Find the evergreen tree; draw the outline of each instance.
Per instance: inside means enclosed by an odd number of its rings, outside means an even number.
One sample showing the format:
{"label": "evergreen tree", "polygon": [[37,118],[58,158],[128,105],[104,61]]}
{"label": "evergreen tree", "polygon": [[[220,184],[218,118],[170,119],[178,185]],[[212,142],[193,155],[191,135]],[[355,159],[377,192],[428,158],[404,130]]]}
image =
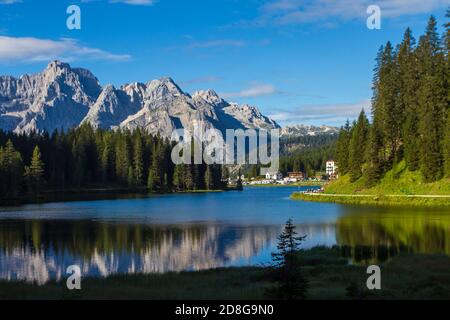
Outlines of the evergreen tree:
{"label": "evergreen tree", "polygon": [[43,186],[44,168],[44,164],[41,158],[41,154],[40,150],[38,146],[36,146],[33,151],[30,167],[26,167],[26,174],[28,181],[30,190],[35,193],[39,193]]}
{"label": "evergreen tree", "polygon": [[184,172],[185,166],[182,164],[177,164],[175,167],[173,177],[173,186],[175,190],[175,191],[179,191],[184,190],[184,180],[185,182]]}
{"label": "evergreen tree", "polygon": [[[446,32],[445,36],[446,44],[446,83],[445,83],[447,94],[446,122],[444,133],[444,140],[443,144],[444,152],[445,174],[448,177],[450,177],[450,55],[449,57],[450,51],[450,22],[445,23]],[[450,8],[447,10],[446,17],[450,19]]]}
{"label": "evergreen tree", "polygon": [[161,192],[163,189],[163,180],[164,176],[163,167],[163,157],[162,153],[163,151],[159,143],[154,144],[154,149],[152,153],[152,160],[151,165],[149,170],[148,181],[148,187],[150,191],[155,192]]}
{"label": "evergreen tree", "polygon": [[101,165],[102,179],[104,183],[114,180],[115,173],[114,170],[114,156],[113,147],[111,144],[111,139],[105,137],[103,144],[103,150],[101,154],[101,161],[100,159]]}
{"label": "evergreen tree", "polygon": [[115,175],[119,183],[124,184],[128,184],[128,170],[130,166],[129,149],[128,143],[125,135],[118,134],[115,151]]}
{"label": "evergreen tree", "polygon": [[185,189],[188,190],[194,190],[194,179],[192,171],[192,165],[185,165],[184,174],[184,181]]}
{"label": "evergreen tree", "polygon": [[382,157],[383,143],[381,134],[379,128],[374,125],[370,127],[369,139],[369,143],[367,149],[367,159],[366,161],[368,165],[365,173],[366,177],[366,186],[371,187],[375,185],[380,179],[383,173],[383,161]]}
{"label": "evergreen tree", "polygon": [[137,134],[135,138],[134,147],[134,155],[133,160],[134,168],[134,172],[133,172],[136,185],[140,186],[143,185],[144,174],[143,161],[143,147],[141,138],[139,134]]}
{"label": "evergreen tree", "polygon": [[302,299],[306,298],[306,294],[308,287],[308,281],[302,274],[298,256],[300,248],[301,242],[305,240],[306,236],[298,237],[291,217],[286,223],[282,234],[278,236],[278,244],[277,246],[278,252],[272,254],[272,259],[274,263],[273,270],[274,279],[277,283],[276,287],[270,289],[268,293],[270,297],[280,299]]}
{"label": "evergreen tree", "polygon": [[214,180],[214,176],[210,165],[207,165],[207,167],[205,171],[205,178],[204,176],[206,190],[213,190],[215,189]]}
{"label": "evergreen tree", "polygon": [[445,131],[444,140],[444,151],[445,169],[445,175],[446,177],[450,177],[450,112],[447,112],[447,118]]}
{"label": "evergreen tree", "polygon": [[128,169],[128,178],[127,176],[128,183],[128,187],[132,187],[136,186],[136,180],[134,175],[134,171],[132,166],[131,165]]}
{"label": "evergreen tree", "polygon": [[[336,147],[336,159],[340,174],[346,174],[349,170],[349,147],[351,136],[351,128],[349,120],[347,120],[345,125],[340,129],[339,136]],[[300,171],[300,167],[299,169],[298,171]]]}
{"label": "evergreen tree", "polygon": [[440,179],[443,174],[443,157],[442,142],[444,134],[444,124],[445,114],[447,107],[447,92],[445,88],[444,72],[444,58],[436,25],[438,25],[434,17],[430,17],[425,35],[420,38],[419,45],[417,49],[419,72],[419,84],[420,86],[418,94],[419,112],[419,130],[421,151],[420,164],[422,173],[426,181],[434,181]]}
{"label": "evergreen tree", "polygon": [[5,147],[0,150],[0,191],[2,195],[6,195],[8,197],[14,197],[18,196],[21,190],[21,184],[23,172],[23,165],[22,158],[19,152],[16,151],[13,144],[11,140],[8,140]]}
{"label": "evergreen tree", "polygon": [[396,102],[396,107],[399,112],[397,122],[402,128],[402,139],[404,146],[404,156],[409,170],[414,171],[418,169],[419,165],[419,158],[418,113],[417,96],[418,86],[415,47],[415,40],[412,35],[412,31],[408,28],[405,32],[403,40],[399,48],[396,59],[397,65],[397,72],[398,90]]}
{"label": "evergreen tree", "polygon": [[362,110],[359,116],[358,120],[352,133],[352,136],[350,141],[349,162],[350,178],[352,182],[356,181],[362,174],[362,166],[364,162],[365,158],[366,147],[368,134],[369,124],[368,120],[365,114],[364,110]]}

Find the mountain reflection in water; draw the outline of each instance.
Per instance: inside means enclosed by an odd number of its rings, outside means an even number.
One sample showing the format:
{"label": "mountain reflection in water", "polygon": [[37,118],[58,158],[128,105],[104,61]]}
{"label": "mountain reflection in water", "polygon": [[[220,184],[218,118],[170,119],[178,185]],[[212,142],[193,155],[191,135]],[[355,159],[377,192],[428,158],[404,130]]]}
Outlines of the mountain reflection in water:
{"label": "mountain reflection in water", "polygon": [[403,251],[422,253],[437,253],[450,255],[450,213],[448,209],[390,208],[355,206],[348,206],[331,203],[316,203],[290,200],[288,196],[298,188],[249,188],[241,192],[156,196],[148,198],[54,203],[0,208],[0,279],[33,281],[41,284],[53,279],[58,280],[66,277],[65,271],[69,265],[76,264],[81,267],[83,276],[106,276],[117,273],[159,273],[171,271],[196,270],[220,267],[268,264],[271,260],[271,252],[276,250],[277,237],[287,219],[292,216],[300,235],[308,235],[302,248],[308,248],[319,245],[331,246],[338,245],[342,247],[342,254],[355,263],[366,263],[383,261]]}
{"label": "mountain reflection in water", "polygon": [[147,273],[189,270],[198,270],[238,264],[246,264],[265,248],[269,248],[281,229],[277,226],[240,226],[196,224],[190,225],[148,225],[85,221],[67,221],[43,220],[26,221],[14,220],[0,225],[0,279],[20,279],[44,283],[50,279],[60,279],[64,277],[67,266],[74,264],[80,265],[83,274],[105,276],[115,273]]}

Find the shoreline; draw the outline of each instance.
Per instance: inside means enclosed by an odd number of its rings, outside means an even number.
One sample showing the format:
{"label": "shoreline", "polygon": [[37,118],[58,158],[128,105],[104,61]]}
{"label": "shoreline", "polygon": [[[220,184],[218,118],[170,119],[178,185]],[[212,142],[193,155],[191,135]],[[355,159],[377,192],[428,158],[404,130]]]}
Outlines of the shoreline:
{"label": "shoreline", "polygon": [[9,207],[31,204],[38,204],[58,202],[88,201],[103,200],[113,200],[133,198],[144,198],[156,196],[175,194],[202,193],[211,193],[233,191],[237,191],[236,188],[230,187],[229,188],[216,190],[194,190],[180,191],[162,192],[158,193],[154,192],[149,192],[147,188],[95,188],[73,189],[68,189],[61,191],[46,191],[37,196],[25,196],[14,199],[0,199],[0,206]]}
{"label": "shoreline", "polygon": [[425,207],[450,207],[450,195],[397,195],[393,194],[385,195],[355,194],[338,194],[316,193],[305,193],[295,192],[291,194],[290,198],[294,200],[298,200],[316,202],[327,202],[352,205],[366,205],[389,206],[416,207],[424,206]]}

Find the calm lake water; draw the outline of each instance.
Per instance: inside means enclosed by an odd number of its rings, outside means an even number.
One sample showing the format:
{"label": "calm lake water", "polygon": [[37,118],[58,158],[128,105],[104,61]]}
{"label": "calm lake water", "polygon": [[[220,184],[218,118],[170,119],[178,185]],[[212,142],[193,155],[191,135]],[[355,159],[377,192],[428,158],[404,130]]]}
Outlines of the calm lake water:
{"label": "calm lake water", "polygon": [[128,199],[66,202],[26,205],[15,207],[0,207],[0,278],[11,280],[19,279],[44,283],[49,280],[65,278],[66,267],[75,263],[81,267],[83,275],[106,276],[115,273],[146,273],[204,269],[226,266],[259,265],[270,262],[270,253],[276,249],[276,238],[288,218],[292,217],[297,226],[297,233],[308,236],[302,247],[307,248],[319,245],[336,245],[347,246],[357,251],[358,247],[384,248],[384,256],[402,250],[424,253],[441,253],[450,255],[450,213],[448,209],[409,209],[350,206],[327,203],[315,203],[290,200],[289,194],[302,189],[297,187],[263,187],[259,188],[247,188],[242,192],[228,192],[166,195]]}

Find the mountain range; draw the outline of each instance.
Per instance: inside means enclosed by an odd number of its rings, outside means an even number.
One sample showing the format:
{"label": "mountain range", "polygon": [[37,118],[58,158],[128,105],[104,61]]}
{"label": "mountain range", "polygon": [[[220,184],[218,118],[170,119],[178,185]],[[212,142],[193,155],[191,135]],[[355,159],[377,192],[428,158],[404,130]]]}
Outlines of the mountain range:
{"label": "mountain range", "polygon": [[[213,90],[197,91],[191,95],[185,92],[170,78],[163,78],[145,83],[136,82],[122,85],[119,89],[111,85],[101,86],[98,79],[88,69],[72,68],[69,64],[58,61],[51,61],[43,71],[32,75],[26,74],[17,78],[10,76],[0,76],[0,129],[22,133],[65,130],[87,123],[95,128],[114,129],[120,128],[129,129],[141,128],[151,133],[169,137],[174,129],[184,128],[192,131],[195,123],[202,123],[204,129],[215,128],[223,132],[227,129],[274,129],[281,128],[276,122],[261,113],[257,107],[246,104],[241,105],[225,101]],[[282,128],[282,135],[314,135],[318,133],[334,132],[333,127],[299,126]]]}

